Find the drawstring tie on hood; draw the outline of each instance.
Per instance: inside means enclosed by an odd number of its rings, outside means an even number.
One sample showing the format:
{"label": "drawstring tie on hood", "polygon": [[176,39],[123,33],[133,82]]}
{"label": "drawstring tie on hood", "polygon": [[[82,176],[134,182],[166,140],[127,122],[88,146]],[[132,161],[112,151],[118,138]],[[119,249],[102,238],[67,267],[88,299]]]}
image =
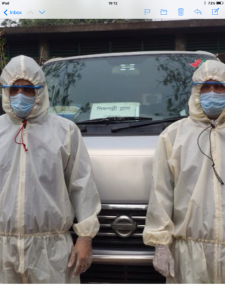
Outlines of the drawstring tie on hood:
{"label": "drawstring tie on hood", "polygon": [[[224,185],[224,183],[220,176],[218,174],[215,168],[215,164],[213,159],[211,145],[211,135],[212,131],[215,127],[215,124],[213,119],[211,122],[211,125],[207,127],[200,133],[198,137],[197,142],[199,149],[203,155],[204,155],[211,160],[213,164],[212,165],[213,170],[216,177],[221,184],[222,185]],[[205,154],[202,150],[199,143],[200,138],[204,131],[205,131],[210,128],[211,127],[210,133],[209,136],[210,149],[210,153],[211,157]]]}
{"label": "drawstring tie on hood", "polygon": [[[22,126],[21,127],[15,136],[15,137],[14,139],[15,143],[22,145],[23,145],[25,152],[29,150],[26,148],[26,145],[23,141],[23,129],[25,129],[27,120],[25,120],[22,122]],[[20,131],[21,133],[21,143],[17,142],[17,139],[16,141],[18,134],[19,136]]]}

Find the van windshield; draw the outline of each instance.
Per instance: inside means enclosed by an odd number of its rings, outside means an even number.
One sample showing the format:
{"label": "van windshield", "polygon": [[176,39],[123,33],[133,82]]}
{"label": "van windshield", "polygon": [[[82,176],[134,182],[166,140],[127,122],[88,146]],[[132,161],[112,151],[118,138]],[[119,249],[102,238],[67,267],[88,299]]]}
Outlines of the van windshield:
{"label": "van windshield", "polygon": [[203,61],[210,59],[217,59],[212,56],[204,54],[185,54],[152,54],[104,57],[62,60],[60,61],[47,63],[43,68],[48,86],[50,102],[51,106],[49,112],[57,114],[77,122],[102,118],[119,117],[146,117],[155,120],[161,120],[172,117],[188,116],[188,100],[190,96],[192,79],[193,73]]}

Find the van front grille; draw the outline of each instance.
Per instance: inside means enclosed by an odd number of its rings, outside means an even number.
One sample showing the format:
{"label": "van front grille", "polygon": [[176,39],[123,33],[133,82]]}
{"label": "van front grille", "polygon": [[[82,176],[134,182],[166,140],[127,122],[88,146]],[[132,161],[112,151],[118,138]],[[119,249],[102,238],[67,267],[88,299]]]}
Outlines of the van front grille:
{"label": "van front grille", "polygon": [[[144,229],[147,209],[147,205],[104,205],[103,203],[101,212],[98,216],[100,224],[100,229],[97,235],[93,241],[93,246],[99,248],[103,248],[103,249],[107,247],[114,250],[124,250],[129,249],[130,251],[135,250],[133,251],[139,250],[150,249],[143,244],[142,235]],[[121,225],[119,231],[123,234],[127,234],[130,229],[127,229],[126,226],[130,227],[127,221],[126,222],[126,217],[131,218],[135,224],[135,229],[132,234],[128,237],[122,237],[116,233],[113,228],[113,224],[115,220],[122,216],[124,220]],[[126,227],[123,229],[123,225]]]}
{"label": "van front grille", "polygon": [[112,210],[114,211],[106,210],[102,210],[99,216],[98,216],[100,224],[100,230],[98,234],[98,236],[117,236],[112,227],[113,222],[119,217],[122,216],[127,216],[131,218],[137,225],[137,227],[135,231],[132,235],[133,237],[137,237],[138,238],[142,237],[142,233],[144,229],[145,221],[146,217],[146,210],[141,211],[125,210]]}

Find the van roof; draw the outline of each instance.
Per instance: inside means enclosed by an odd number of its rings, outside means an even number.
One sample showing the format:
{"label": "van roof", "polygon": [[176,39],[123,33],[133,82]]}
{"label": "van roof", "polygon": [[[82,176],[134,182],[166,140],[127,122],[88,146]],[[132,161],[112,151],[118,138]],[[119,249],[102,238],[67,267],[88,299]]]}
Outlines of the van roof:
{"label": "van roof", "polygon": [[60,57],[51,59],[45,62],[44,65],[49,63],[59,61],[76,59],[93,58],[108,57],[123,56],[140,55],[144,55],[148,54],[152,55],[159,54],[202,54],[209,55],[215,58],[216,58],[216,55],[212,53],[204,51],[142,51],[138,52],[128,52],[112,53],[94,54],[90,55],[86,55],[74,56],[62,58]]}

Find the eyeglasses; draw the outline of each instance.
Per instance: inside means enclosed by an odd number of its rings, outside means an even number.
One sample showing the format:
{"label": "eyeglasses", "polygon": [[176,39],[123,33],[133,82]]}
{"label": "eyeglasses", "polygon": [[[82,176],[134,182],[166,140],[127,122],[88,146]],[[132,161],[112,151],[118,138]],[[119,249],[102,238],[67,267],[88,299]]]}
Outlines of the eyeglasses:
{"label": "eyeglasses", "polygon": [[20,91],[26,95],[32,96],[35,95],[35,90],[39,89],[43,87],[43,85],[34,86],[32,85],[2,85],[2,88],[9,88],[9,92],[11,96],[13,96],[19,93]]}
{"label": "eyeglasses", "polygon": [[207,81],[203,82],[193,82],[192,85],[193,86],[200,84],[202,85],[201,89],[201,93],[206,93],[211,91],[212,90],[217,93],[225,93],[225,83],[221,82],[213,81]]}

